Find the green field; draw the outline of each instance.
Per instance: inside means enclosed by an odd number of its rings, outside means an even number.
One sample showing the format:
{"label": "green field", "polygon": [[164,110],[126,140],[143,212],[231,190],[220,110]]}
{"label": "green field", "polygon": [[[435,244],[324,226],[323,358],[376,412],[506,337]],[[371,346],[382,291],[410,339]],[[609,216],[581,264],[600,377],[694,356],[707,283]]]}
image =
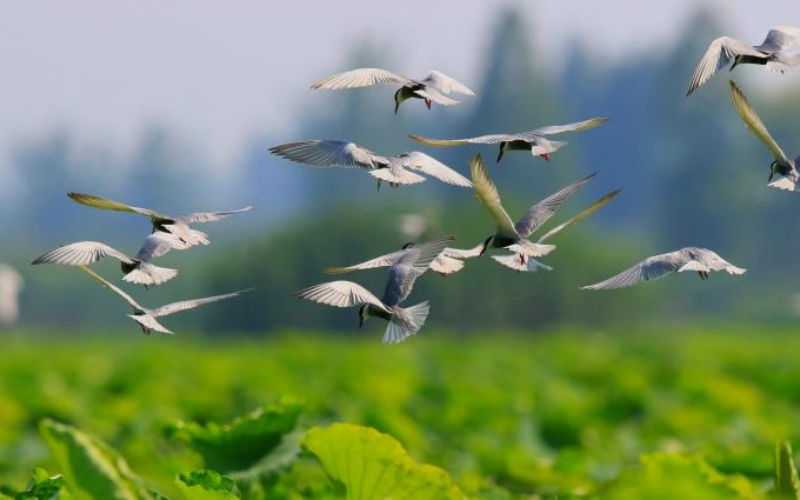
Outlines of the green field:
{"label": "green field", "polygon": [[[625,332],[555,331],[542,334],[494,334],[465,338],[428,331],[400,346],[382,346],[376,332],[340,336],[284,334],[265,341],[196,342],[189,333],[173,337],[144,337],[125,332],[49,336],[17,334],[3,339],[0,351],[0,483],[8,496],[25,488],[35,466],[63,475],[73,498],[80,498],[81,479],[91,475],[77,457],[87,450],[58,453],[65,435],[95,440],[53,422],[65,423],[107,443],[125,458],[138,479],[128,479],[171,498],[399,498],[403,495],[371,496],[353,483],[373,465],[399,467],[410,475],[399,482],[450,481],[426,468],[415,469],[401,459],[370,456],[391,451],[391,439],[373,434],[339,436],[330,428],[303,442],[303,452],[294,455],[309,428],[340,422],[372,427],[397,439],[415,462],[441,466],[467,498],[769,498],[773,493],[773,452],[778,441],[800,442],[800,338],[794,333],[743,329],[698,331],[650,330]],[[215,476],[202,476],[208,496],[197,496],[176,484],[177,474],[204,469],[217,469],[237,479],[239,494],[221,493],[233,485]],[[322,446],[348,453],[363,468],[339,478],[333,465],[318,448]],[[339,446],[341,440],[365,438],[378,444],[363,447]],[[206,423],[225,423],[263,407],[263,412],[226,427]],[[157,497],[136,488],[132,498]],[[405,498],[429,498],[411,491]],[[363,429],[337,428],[357,434]]]}

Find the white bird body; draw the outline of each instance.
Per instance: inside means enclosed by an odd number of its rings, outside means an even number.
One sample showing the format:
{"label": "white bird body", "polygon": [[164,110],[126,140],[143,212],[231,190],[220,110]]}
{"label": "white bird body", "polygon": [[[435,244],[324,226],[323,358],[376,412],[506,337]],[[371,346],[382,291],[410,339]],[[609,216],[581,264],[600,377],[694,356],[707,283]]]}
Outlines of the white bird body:
{"label": "white bird body", "polygon": [[9,265],[0,263],[0,326],[11,326],[15,324],[19,317],[19,295],[24,285],[24,281],[22,277],[14,268]]}

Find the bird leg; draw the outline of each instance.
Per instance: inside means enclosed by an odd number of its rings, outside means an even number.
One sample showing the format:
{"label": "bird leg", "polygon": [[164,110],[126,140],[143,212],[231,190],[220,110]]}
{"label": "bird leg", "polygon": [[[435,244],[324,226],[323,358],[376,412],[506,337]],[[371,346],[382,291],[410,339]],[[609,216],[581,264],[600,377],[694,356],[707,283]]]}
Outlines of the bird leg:
{"label": "bird leg", "polygon": [[703,281],[707,280],[709,277],[709,273],[706,271],[698,271],[698,274]]}
{"label": "bird leg", "polygon": [[381,179],[377,179],[377,191],[380,191],[381,186],[382,182],[382,180]]}
{"label": "bird leg", "polygon": [[548,153],[544,153],[539,156],[546,161],[550,162],[550,154]]}
{"label": "bird leg", "polygon": [[425,105],[426,105],[428,110],[432,109],[431,108],[432,103],[431,99],[424,99]]}
{"label": "bird leg", "polygon": [[523,254],[519,254],[519,256],[520,264],[524,265],[526,260],[524,255]]}

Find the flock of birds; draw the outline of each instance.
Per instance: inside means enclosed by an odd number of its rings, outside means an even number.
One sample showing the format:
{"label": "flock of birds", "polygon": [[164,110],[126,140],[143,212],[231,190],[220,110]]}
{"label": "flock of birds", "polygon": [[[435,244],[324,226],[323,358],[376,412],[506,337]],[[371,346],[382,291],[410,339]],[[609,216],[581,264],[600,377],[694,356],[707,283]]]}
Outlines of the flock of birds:
{"label": "flock of birds", "polygon": [[[408,307],[400,307],[411,294],[416,280],[429,270],[445,275],[461,271],[468,259],[483,256],[490,248],[505,252],[492,258],[502,265],[521,273],[552,269],[538,260],[555,250],[549,239],[601,208],[620,194],[618,190],[607,193],[582,211],[532,241],[531,236],[555,214],[563,203],[595,177],[593,173],[534,204],[515,224],[502,205],[500,194],[479,154],[470,163],[470,179],[425,153],[416,151],[393,155],[380,155],[352,142],[337,140],[306,140],[275,146],[269,152],[285,159],[322,168],[335,167],[360,168],[376,179],[379,190],[383,181],[394,187],[418,184],[431,177],[450,185],[474,190],[476,197],[495,223],[495,231],[477,246],[466,249],[453,248],[454,236],[444,236],[420,244],[408,243],[399,250],[350,266],[325,268],[327,274],[341,274],[368,269],[389,267],[389,278],[381,298],[355,282],[339,280],[315,285],[296,292],[296,297],[335,307],[359,307],[359,327],[372,316],[389,322],[382,342],[398,343],[417,333],[424,325],[431,309],[427,301]],[[148,309],[138,304],[134,299],[87,267],[109,256],[120,261],[124,281],[149,287],[157,286],[175,277],[178,271],[154,266],[151,261],[173,250],[183,250],[209,242],[207,235],[189,225],[220,220],[253,207],[225,212],[197,213],[176,217],[90,195],[69,192],[69,197],[81,204],[102,209],[128,212],[149,217],[153,229],[134,258],[102,243],[86,241],[60,247],[36,259],[32,264],[53,263],[78,266],[88,275],[123,298],[135,311],[129,316],[140,324],[143,332],[172,333],[156,321],[159,317],[240,295],[247,290]],[[763,43],[753,47],[726,36],[713,40],[692,77],[687,97],[729,64],[732,71],[739,64],[763,65],[780,73],[800,65],[800,55],[788,51],[800,46],[800,29],[786,26],[771,29]],[[435,104],[447,106],[459,104],[450,94],[475,95],[466,85],[438,71],[431,71],[424,79],[411,79],[379,68],[361,68],[328,77],[312,85],[312,89],[342,90],[388,84],[400,87],[394,92],[395,114],[405,100],[421,99],[429,110]],[[612,290],[655,280],[677,272],[695,272],[705,281],[713,270],[739,276],[747,271],[731,264],[710,249],[690,247],[648,258],[606,280],[582,288],[586,290]],[[507,151],[525,151],[546,161],[568,143],[550,138],[563,133],[585,131],[602,125],[608,118],[594,118],[574,123],[541,127],[528,132],[446,140],[410,135],[413,140],[425,146],[444,147],[472,144],[498,146],[498,164]],[[749,129],[767,146],[773,156],[768,186],[798,192],[800,157],[790,160],[772,137],[740,89],[731,80],[730,85],[734,106]]]}

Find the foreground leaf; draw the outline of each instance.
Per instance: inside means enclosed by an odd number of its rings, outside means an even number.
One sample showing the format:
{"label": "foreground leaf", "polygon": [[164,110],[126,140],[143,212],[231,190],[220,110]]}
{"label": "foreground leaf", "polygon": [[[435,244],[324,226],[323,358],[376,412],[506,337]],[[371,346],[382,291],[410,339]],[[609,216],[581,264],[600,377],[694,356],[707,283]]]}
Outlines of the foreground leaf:
{"label": "foreground leaf", "polygon": [[40,431],[64,475],[69,490],[77,500],[149,500],[151,496],[131,470],[124,458],[109,446],[101,441],[73,427],[47,419],[40,422]]}
{"label": "foreground leaf", "polygon": [[783,442],[776,445],[775,454],[775,492],[779,498],[800,499],[800,481],[793,460],[791,445],[787,442]]}
{"label": "foreground leaf", "polygon": [[347,499],[370,500],[381,500],[407,498],[417,500],[461,500],[465,497],[446,472],[438,467],[416,463],[408,455],[400,443],[392,437],[370,428],[346,424],[334,424],[328,428],[315,427],[307,433],[303,446],[317,458],[330,478],[344,487]]}
{"label": "foreground leaf", "polygon": [[181,474],[175,479],[180,491],[186,500],[237,500],[240,498],[238,489],[234,481],[231,479],[211,470],[204,470]]}
{"label": "foreground leaf", "polygon": [[0,500],[70,500],[73,498],[65,488],[65,479],[60,475],[50,476],[44,469],[36,468],[33,472],[29,483],[24,491],[17,493],[9,493],[10,496],[0,494]]}

